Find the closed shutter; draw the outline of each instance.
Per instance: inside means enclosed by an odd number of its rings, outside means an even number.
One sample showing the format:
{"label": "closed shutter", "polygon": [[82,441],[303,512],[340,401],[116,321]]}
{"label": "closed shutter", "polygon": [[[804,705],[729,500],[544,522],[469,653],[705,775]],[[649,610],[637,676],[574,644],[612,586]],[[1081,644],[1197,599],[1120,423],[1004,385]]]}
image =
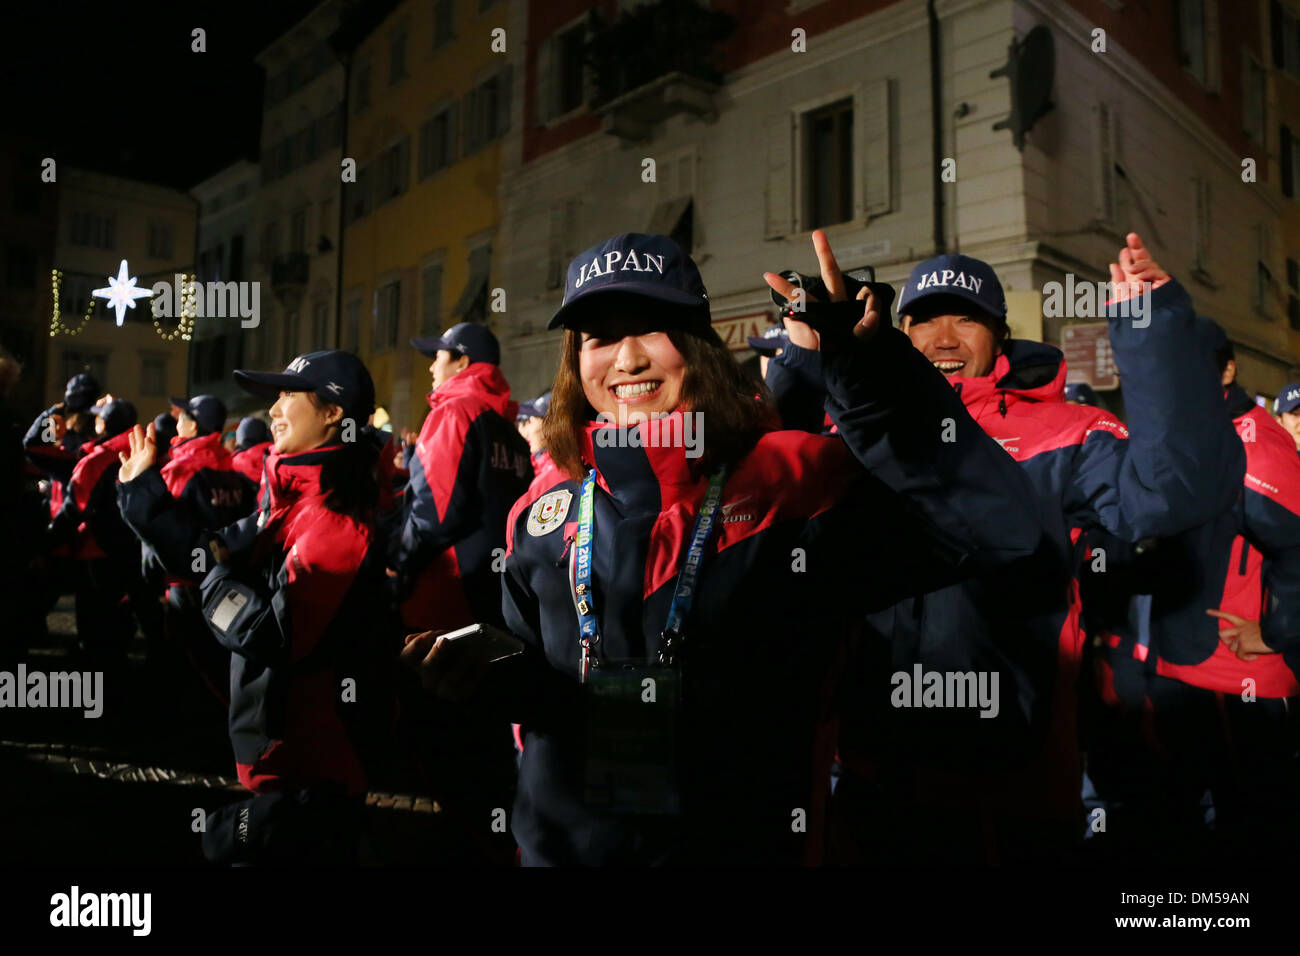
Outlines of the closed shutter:
{"label": "closed shutter", "polygon": [[765,238],[778,238],[793,232],[793,141],[794,119],[792,112],[784,112],[768,118],[764,123],[767,155],[767,171],[765,187],[765,219],[764,232]]}
{"label": "closed shutter", "polygon": [[860,219],[876,217],[891,212],[893,208],[892,196],[893,164],[890,81],[883,79],[863,86],[855,102],[856,124],[859,133],[857,167],[860,172],[861,189],[856,182],[854,207]]}

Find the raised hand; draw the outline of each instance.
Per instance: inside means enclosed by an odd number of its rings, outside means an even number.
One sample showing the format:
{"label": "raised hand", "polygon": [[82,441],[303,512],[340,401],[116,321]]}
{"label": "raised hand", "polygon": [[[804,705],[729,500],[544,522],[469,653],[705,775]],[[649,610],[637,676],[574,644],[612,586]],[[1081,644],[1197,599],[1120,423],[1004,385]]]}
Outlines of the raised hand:
{"label": "raised hand", "polygon": [[1141,293],[1143,283],[1151,283],[1152,291],[1170,280],[1170,276],[1151,256],[1136,232],[1126,235],[1126,245],[1118,254],[1117,261],[1110,264],[1109,268],[1114,291],[1113,301],[1123,301]]}
{"label": "raised hand", "polygon": [[129,433],[130,454],[119,452],[120,467],[117,480],[122,483],[129,482],[154,465],[156,460],[156,447],[155,426],[151,421],[146,430],[135,424]]}
{"label": "raised hand", "polygon": [[[847,297],[842,274],[824,231],[816,229],[812,235],[813,246],[818,258],[822,280],[829,291],[831,301],[845,301]],[[865,285],[856,297],[864,302],[864,312],[852,331],[859,339],[868,340],[876,334],[880,324],[880,317],[875,308],[874,294]],[[807,293],[775,273],[767,272],[762,275],[768,285],[780,295],[792,302]],[[796,330],[802,336],[802,330],[792,329],[787,320],[787,328],[791,329],[791,343],[808,348],[795,338]],[[806,301],[818,301],[809,295]],[[808,328],[809,333],[815,334],[812,329]],[[807,326],[796,320],[797,324]]]}

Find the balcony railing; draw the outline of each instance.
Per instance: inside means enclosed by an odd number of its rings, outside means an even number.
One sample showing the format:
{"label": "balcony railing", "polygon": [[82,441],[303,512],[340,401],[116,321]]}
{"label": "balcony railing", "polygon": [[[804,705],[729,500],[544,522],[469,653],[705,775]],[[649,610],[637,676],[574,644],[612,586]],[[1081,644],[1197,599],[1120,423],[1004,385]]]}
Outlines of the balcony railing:
{"label": "balcony railing", "polygon": [[663,0],[636,8],[611,23],[596,26],[586,47],[587,62],[593,72],[595,89],[593,110],[606,117],[606,132],[631,140],[647,139],[653,125],[679,112],[705,116],[715,113],[714,94],[723,80],[711,61],[716,45],[735,29],[735,20],[727,14],[707,9],[693,0]]}

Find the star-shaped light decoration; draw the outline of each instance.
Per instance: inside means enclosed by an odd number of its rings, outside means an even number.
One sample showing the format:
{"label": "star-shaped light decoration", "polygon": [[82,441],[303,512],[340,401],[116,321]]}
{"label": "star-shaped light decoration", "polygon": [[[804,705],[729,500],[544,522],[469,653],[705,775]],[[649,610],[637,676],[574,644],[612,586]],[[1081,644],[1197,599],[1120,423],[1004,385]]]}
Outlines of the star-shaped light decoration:
{"label": "star-shaped light decoration", "polygon": [[151,289],[136,288],[136,277],[128,275],[128,262],[123,258],[116,278],[108,277],[109,287],[93,290],[92,296],[106,298],[108,307],[116,309],[116,323],[119,328],[123,325],[125,308],[135,309],[135,299],[150,297],[153,293]]}

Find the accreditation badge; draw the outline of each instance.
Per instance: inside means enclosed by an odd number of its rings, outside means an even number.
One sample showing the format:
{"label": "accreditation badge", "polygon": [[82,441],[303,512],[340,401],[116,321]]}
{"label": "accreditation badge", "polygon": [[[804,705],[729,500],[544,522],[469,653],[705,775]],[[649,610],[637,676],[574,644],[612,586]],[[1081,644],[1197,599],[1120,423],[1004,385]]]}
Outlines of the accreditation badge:
{"label": "accreditation badge", "polygon": [[584,801],[589,810],[613,814],[642,815],[670,815],[680,813],[680,795],[678,785],[678,730],[680,718],[680,674],[674,669],[663,667],[605,665],[590,672],[584,685],[587,707],[587,738]]}

